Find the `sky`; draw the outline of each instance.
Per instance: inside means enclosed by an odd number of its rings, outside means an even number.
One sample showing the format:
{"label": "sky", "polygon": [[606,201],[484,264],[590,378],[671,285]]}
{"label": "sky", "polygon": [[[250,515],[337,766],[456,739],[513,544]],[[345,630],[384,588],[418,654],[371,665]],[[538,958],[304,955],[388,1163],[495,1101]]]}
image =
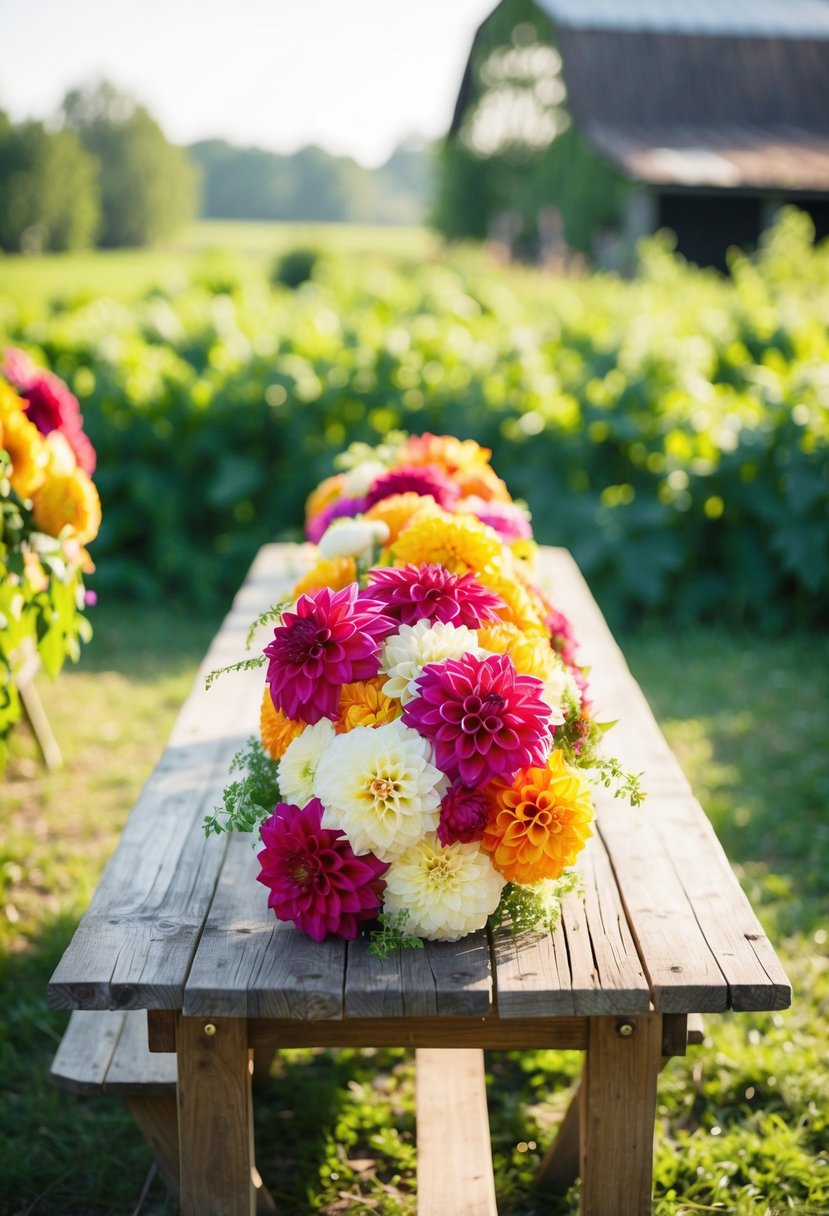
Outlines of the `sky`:
{"label": "sky", "polygon": [[211,136],[286,152],[314,142],[334,153],[351,155],[369,167],[383,162],[400,140],[413,135],[436,137],[447,129],[475,28],[494,7],[496,0],[0,0],[0,106],[15,120],[53,116],[68,89],[104,77],[148,106],[171,140],[182,144]]}

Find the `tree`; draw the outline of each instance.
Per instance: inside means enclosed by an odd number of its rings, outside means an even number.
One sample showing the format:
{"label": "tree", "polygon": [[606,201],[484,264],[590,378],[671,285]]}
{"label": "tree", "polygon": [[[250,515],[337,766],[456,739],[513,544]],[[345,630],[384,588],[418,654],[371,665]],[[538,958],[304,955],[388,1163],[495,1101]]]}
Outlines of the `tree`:
{"label": "tree", "polygon": [[50,250],[61,251],[88,247],[93,241],[100,214],[95,161],[85,152],[74,132],[65,129],[50,133],[40,121],[12,125],[0,111],[0,248],[10,252]]}
{"label": "tree", "polygon": [[145,108],[106,82],[94,88],[74,90],[67,95],[62,106],[67,128],[78,136],[85,148],[98,161],[102,216],[99,243],[104,246],[144,246],[167,236],[193,217],[196,209],[197,183],[196,171],[183,150],[170,144],[160,127]]}

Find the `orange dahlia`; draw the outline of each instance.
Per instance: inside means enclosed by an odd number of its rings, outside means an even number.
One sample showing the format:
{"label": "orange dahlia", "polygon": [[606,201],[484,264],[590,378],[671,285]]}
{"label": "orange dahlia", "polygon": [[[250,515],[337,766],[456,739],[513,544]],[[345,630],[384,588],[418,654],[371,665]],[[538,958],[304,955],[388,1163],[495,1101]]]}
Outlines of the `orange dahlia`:
{"label": "orange dahlia", "polygon": [[10,483],[12,487],[21,497],[28,498],[37,491],[44,482],[48,457],[43,437],[22,411],[9,408],[0,413],[0,448],[7,450],[11,463]]}
{"label": "orange dahlia", "polygon": [[460,440],[453,436],[445,435],[434,435],[428,432],[420,436],[410,436],[404,444],[399,455],[399,463],[412,466],[429,465],[440,467],[452,476],[461,471],[470,471],[474,469],[486,468],[492,453],[490,449],[484,448],[473,440]]}
{"label": "orange dahlia", "polygon": [[[434,513],[417,516],[391,547],[394,564],[400,566],[408,564],[421,565],[429,562],[443,565],[450,573],[461,574],[472,573],[482,581],[484,572],[496,572],[500,567],[504,550],[501,542],[496,533],[474,517],[467,515],[451,515],[436,508]],[[486,585],[492,590],[498,590],[487,581]]]}
{"label": "orange dahlia", "polygon": [[463,497],[476,496],[487,502],[498,502],[511,503],[512,499],[508,489],[503,480],[497,476],[492,468],[486,465],[465,471],[460,471],[456,479]]}
{"label": "orange dahlia", "polygon": [[399,716],[401,708],[399,700],[387,697],[381,690],[386,679],[379,677],[364,681],[357,681],[343,686],[340,695],[339,709],[340,717],[334,728],[337,733],[345,733],[359,726],[376,727],[392,722]]}
{"label": "orange dahlia", "polygon": [[306,594],[327,586],[334,590],[339,590],[356,580],[356,565],[354,559],[350,557],[342,558],[328,559],[320,558],[312,568],[299,581],[292,592],[295,600],[302,594]]}
{"label": "orange dahlia", "polygon": [[276,760],[281,759],[290,743],[305,729],[305,723],[292,720],[274,707],[267,685],[263,693],[260,711],[260,733],[263,747]]}
{"label": "orange dahlia", "polygon": [[345,474],[339,473],[323,480],[311,493],[307,499],[305,505],[306,518],[311,518],[339,499],[344,495]]}
{"label": "orange dahlia", "polygon": [[73,536],[82,544],[87,544],[96,537],[101,521],[101,506],[99,496],[91,479],[78,467],[70,473],[50,476],[34,496],[33,511],[35,524],[44,533],[58,537],[65,527],[70,529]]}
{"label": "orange dahlia", "polygon": [[509,786],[499,781],[489,786],[490,803],[481,847],[490,853],[494,867],[510,882],[532,884],[545,879],[555,879],[574,861],[592,832],[593,807],[589,786],[579,772],[567,763],[560,751],[553,751],[545,768],[527,768],[520,771]]}

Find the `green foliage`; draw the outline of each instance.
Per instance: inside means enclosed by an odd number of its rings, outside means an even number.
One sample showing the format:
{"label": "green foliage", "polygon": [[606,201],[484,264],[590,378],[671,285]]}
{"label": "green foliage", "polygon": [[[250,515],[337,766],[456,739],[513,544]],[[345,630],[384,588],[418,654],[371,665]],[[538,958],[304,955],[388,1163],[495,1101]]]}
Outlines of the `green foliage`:
{"label": "green foliage", "polygon": [[413,935],[408,931],[409,917],[405,909],[398,912],[379,912],[378,921],[380,927],[371,931],[369,951],[374,957],[384,961],[398,949],[422,949],[424,944],[422,937]]}
{"label": "green foliage", "polygon": [[280,255],[274,264],[271,275],[271,281],[274,286],[284,286],[290,288],[296,288],[311,278],[320,253],[315,249],[299,247]]}
{"label": "green foliage", "polygon": [[146,109],[118,92],[110,84],[104,83],[93,89],[72,90],[63,101],[63,113],[69,130],[75,132],[86,150],[98,163],[101,206],[100,244],[107,247],[145,246],[168,236],[195,215],[197,187],[195,171],[185,153],[167,141],[161,129]]}
{"label": "green foliage", "polygon": [[506,925],[515,935],[526,931],[545,930],[554,931],[561,920],[561,901],[568,893],[577,892],[581,889],[581,880],[577,872],[567,871],[557,879],[542,881],[531,887],[509,883],[505,886],[498,907],[489,920],[489,926],[493,930]]}
{"label": "green foliage", "polygon": [[829,245],[812,248],[808,218],[790,211],[755,258],[735,257],[730,280],[686,266],[657,242],[645,247],[640,277],[628,283],[607,275],[564,280],[528,270],[494,271],[470,251],[416,266],[379,256],[327,257],[314,280],[295,292],[269,292],[260,279],[218,296],[200,288],[154,293],[131,309],[101,301],[48,314],[0,307],[0,340],[26,345],[72,382],[97,451],[105,520],[96,545],[97,587],[150,601],[173,595],[195,604],[221,603],[234,592],[261,543],[300,537],[304,499],[350,439],[375,443],[396,427],[471,436],[493,449],[495,469],[531,508],[539,540],[571,548],[605,610],[615,621],[729,619],[772,629],[826,617],[829,606],[829,451],[824,370],[829,360]]}
{"label": "green foliage", "polygon": [[85,151],[74,133],[66,129],[51,133],[38,121],[12,125],[0,112],[0,250],[15,252],[65,251],[86,248],[93,242],[99,219],[99,201],[94,160]]}
{"label": "green foliage", "polygon": [[223,790],[221,807],[215,808],[213,813],[204,818],[204,831],[207,836],[233,831],[254,832],[267,817],[271,815],[280,798],[278,779],[278,764],[264,750],[261,744],[255,737],[251,737],[245,746],[234,756],[229,769],[230,773],[241,772],[241,778],[232,782]]}

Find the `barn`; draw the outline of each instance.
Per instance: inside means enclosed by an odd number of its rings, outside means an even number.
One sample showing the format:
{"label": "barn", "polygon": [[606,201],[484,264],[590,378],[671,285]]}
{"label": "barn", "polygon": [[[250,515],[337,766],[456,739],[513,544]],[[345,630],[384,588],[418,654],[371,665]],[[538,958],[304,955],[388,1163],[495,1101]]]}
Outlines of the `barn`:
{"label": "barn", "polygon": [[[825,0],[591,0],[531,0],[517,7],[514,0],[503,0],[478,29],[453,116],[450,138],[462,138],[483,101],[488,72],[480,54],[494,28],[505,29],[511,9],[517,14],[515,50],[527,49],[530,28],[553,54],[535,56],[536,73],[519,70],[512,81],[514,95],[529,88],[535,101],[537,140],[543,140],[545,113],[552,144],[570,122],[581,141],[626,183],[612,213],[595,234],[594,254],[620,242],[629,248],[638,237],[664,227],[675,231],[679,251],[699,264],[723,266],[728,246],[752,247],[782,205],[792,202],[811,213],[818,238],[829,234],[829,3]],[[554,210],[558,201],[552,189],[548,202]]]}

